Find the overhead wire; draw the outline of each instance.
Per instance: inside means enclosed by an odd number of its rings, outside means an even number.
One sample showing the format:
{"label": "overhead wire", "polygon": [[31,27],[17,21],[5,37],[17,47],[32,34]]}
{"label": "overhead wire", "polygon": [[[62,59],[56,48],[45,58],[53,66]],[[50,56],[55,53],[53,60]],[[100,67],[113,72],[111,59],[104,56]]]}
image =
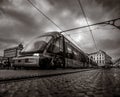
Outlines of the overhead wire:
{"label": "overhead wire", "polygon": [[118,20],[120,20],[120,18],[115,18],[117,19],[112,19],[107,21],[99,22],[100,23],[91,24],[83,26],[73,28],[65,30],[60,33],[62,33],[74,30],[76,30],[88,27],[99,25],[108,25],[107,22]]}
{"label": "overhead wire", "polygon": [[[71,34],[76,34],[84,32],[91,32],[89,31],[82,31],[73,33]],[[99,27],[95,27],[97,28],[91,29],[93,31],[98,29],[102,29]],[[69,35],[69,34],[68,33],[68,35]]]}
{"label": "overhead wire", "polygon": [[[38,12],[39,12],[44,16],[57,27],[61,30],[61,33],[63,31],[59,26],[46,15],[37,7],[33,4],[31,0],[27,0],[34,8],[38,10]],[[71,40],[73,40],[75,44],[79,47],[80,47],[74,39],[70,36],[65,33],[67,36],[71,38]]]}
{"label": "overhead wire", "polygon": [[58,29],[62,31],[62,29],[53,21],[46,15],[36,6],[35,6],[31,0],[27,0],[35,9],[45,17],[58,28],[60,28]]}
{"label": "overhead wire", "polygon": [[[116,30],[116,28],[101,28],[97,27],[98,28],[92,29],[92,31],[101,30],[99,29],[106,30]],[[73,35],[78,34],[78,32],[76,33],[72,33]],[[88,31],[83,31],[86,32],[90,32]],[[83,32],[82,30],[81,32]],[[69,35],[69,34],[68,33],[68,35]]]}
{"label": "overhead wire", "polygon": [[[46,17],[50,22],[53,23],[56,27],[59,28],[59,30],[61,30],[61,32],[65,32],[52,20],[46,15],[37,6],[33,4],[33,2],[31,0],[27,0],[34,8],[37,9],[44,17]],[[74,42],[77,45],[80,47],[77,42],[70,35],[66,34],[67,36],[71,38],[71,40],[73,40]],[[85,17],[87,16],[85,15],[83,8],[82,9],[85,16]],[[95,43],[95,41],[93,35],[92,36]],[[78,3],[81,5],[81,2]],[[90,26],[89,23],[88,23],[88,26]],[[96,46],[96,48],[98,47]],[[91,32],[91,29],[90,29]],[[80,1],[78,0],[78,1]],[[86,19],[87,20],[87,19]],[[88,21],[87,22],[88,22]]]}
{"label": "overhead wire", "polygon": [[83,7],[80,0],[78,0],[79,5],[83,14],[87,24],[92,37],[96,50],[98,50],[94,37],[91,29],[86,15],[84,11]]}
{"label": "overhead wire", "polygon": [[81,48],[77,42],[69,35],[71,34],[67,34],[65,33],[76,45]]}

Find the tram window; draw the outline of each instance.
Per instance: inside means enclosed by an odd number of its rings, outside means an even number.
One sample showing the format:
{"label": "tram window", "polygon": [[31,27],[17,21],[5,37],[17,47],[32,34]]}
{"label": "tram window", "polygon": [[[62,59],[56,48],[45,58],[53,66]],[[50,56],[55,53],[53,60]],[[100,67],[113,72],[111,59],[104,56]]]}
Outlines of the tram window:
{"label": "tram window", "polygon": [[78,60],[78,52],[74,49],[73,48],[74,59],[77,60]]}
{"label": "tram window", "polygon": [[80,52],[79,55],[79,60],[81,61],[82,60],[82,56],[83,56]]}
{"label": "tram window", "polygon": [[73,57],[72,46],[68,43],[66,43],[66,57],[72,59],[73,59]]}
{"label": "tram window", "polygon": [[84,62],[86,61],[86,59],[84,55],[82,53],[81,56],[81,61]]}
{"label": "tram window", "polygon": [[43,52],[48,43],[52,38],[51,36],[42,36],[40,37],[39,37],[35,39],[29,43],[28,44],[22,51],[23,52],[33,52],[38,51]]}
{"label": "tram window", "polygon": [[57,40],[54,46],[53,51],[55,53],[61,52],[60,51],[60,47],[59,40]]}
{"label": "tram window", "polygon": [[49,46],[51,47],[49,47],[47,52],[52,53],[60,53],[60,55],[62,51],[63,53],[63,48],[62,37],[58,39]]}

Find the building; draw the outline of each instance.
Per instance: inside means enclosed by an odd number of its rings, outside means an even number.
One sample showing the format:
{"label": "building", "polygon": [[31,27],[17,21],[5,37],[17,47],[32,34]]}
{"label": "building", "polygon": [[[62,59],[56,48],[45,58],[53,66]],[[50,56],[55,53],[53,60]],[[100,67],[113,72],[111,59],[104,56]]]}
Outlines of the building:
{"label": "building", "polygon": [[10,48],[5,49],[4,52],[4,59],[8,59],[6,60],[11,62],[12,58],[19,56],[22,49],[23,49],[23,45],[21,44],[18,45],[18,46]]}
{"label": "building", "polygon": [[112,64],[112,60],[111,62],[112,59],[107,53],[101,50],[98,51],[90,54],[89,55],[90,60],[91,59],[98,64],[98,66],[102,67],[103,66],[111,66]]}

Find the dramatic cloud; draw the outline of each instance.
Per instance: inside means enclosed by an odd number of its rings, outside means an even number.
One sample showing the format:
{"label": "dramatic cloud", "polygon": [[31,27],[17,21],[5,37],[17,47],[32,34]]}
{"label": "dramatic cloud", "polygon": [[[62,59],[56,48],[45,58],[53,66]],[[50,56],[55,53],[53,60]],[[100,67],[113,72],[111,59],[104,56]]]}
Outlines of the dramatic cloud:
{"label": "dramatic cloud", "polygon": [[[0,54],[3,54],[3,50],[9,47],[11,47],[20,44],[18,43],[23,43],[24,45],[29,42],[32,38],[37,36],[41,34],[39,33],[44,33],[50,31],[60,31],[60,29],[58,28],[33,7],[28,1],[29,0],[0,0]],[[63,30],[64,30],[76,27],[87,25],[87,24],[84,17],[77,0],[31,0],[33,3],[35,5],[46,15],[53,21]],[[120,0],[81,0],[82,5],[87,16],[89,23],[90,24],[91,24],[107,20],[118,18],[120,17]],[[120,48],[120,31],[114,27],[110,26],[100,25],[102,26],[97,26],[91,27],[94,38],[98,48],[99,49],[106,51],[109,55],[113,57],[113,59],[120,57],[120,52],[119,54]],[[65,36],[80,47],[84,52],[89,53],[96,51],[95,47],[91,34],[88,28],[84,28],[84,29],[75,30],[64,33]],[[116,24],[120,26],[120,21],[117,21]]]}

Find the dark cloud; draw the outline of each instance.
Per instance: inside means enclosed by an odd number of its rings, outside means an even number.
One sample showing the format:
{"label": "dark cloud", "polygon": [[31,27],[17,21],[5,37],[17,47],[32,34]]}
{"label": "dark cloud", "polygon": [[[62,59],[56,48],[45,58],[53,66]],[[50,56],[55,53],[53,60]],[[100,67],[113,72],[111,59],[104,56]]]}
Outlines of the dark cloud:
{"label": "dark cloud", "polygon": [[111,8],[115,8],[116,7],[120,8],[120,0],[103,0],[105,1],[101,0],[97,0],[95,1],[99,3],[98,4],[102,3],[104,5],[102,6],[106,8],[107,7],[108,7],[110,11]]}
{"label": "dark cloud", "polygon": [[79,11],[75,9],[79,9],[79,6],[76,6],[77,2],[76,3],[77,0],[72,1],[74,0],[47,0],[51,5],[59,10],[63,10],[67,9],[74,13],[74,12],[78,12]]}
{"label": "dark cloud", "polygon": [[0,52],[1,50],[0,54],[4,55],[3,54],[3,51],[7,48],[16,46],[21,42],[17,39],[13,39],[12,37],[12,39],[8,37],[2,38],[4,37],[0,37]]}
{"label": "dark cloud", "polygon": [[[72,1],[68,0],[44,0],[47,1],[49,10],[49,12],[47,8],[43,8],[45,9],[41,8],[44,6],[38,5],[39,9],[40,9],[48,16],[58,25],[64,30],[67,29],[74,27],[77,27],[78,25],[79,24],[75,24],[75,22],[78,18],[79,19],[83,18],[83,16],[78,4],[78,2],[76,1],[70,0]],[[38,3],[39,5],[39,3],[43,4],[42,3],[40,3],[44,1],[39,1],[35,0],[37,4]],[[83,23],[79,22],[80,26],[82,26],[82,24]]]}
{"label": "dark cloud", "polygon": [[107,39],[103,39],[99,41],[99,47],[104,50],[111,50],[115,49],[120,48],[120,47],[119,43],[120,45],[120,40],[115,40]]}
{"label": "dark cloud", "polygon": [[7,6],[11,6],[12,5],[12,1],[14,0],[0,0],[0,7],[1,7],[5,6],[3,7]]}
{"label": "dark cloud", "polygon": [[20,10],[8,9],[3,9],[5,15],[7,15],[7,16],[12,18],[18,21],[27,26],[33,27],[33,28],[37,26],[38,28],[38,25],[36,23],[34,18],[27,14],[23,12],[18,11]]}
{"label": "dark cloud", "polygon": [[119,53],[120,49],[119,47],[116,51],[111,54],[113,56],[114,60],[118,58],[120,58],[120,51]]}
{"label": "dark cloud", "polygon": [[0,0],[0,4],[9,3],[11,1],[7,0]]}
{"label": "dark cloud", "polygon": [[0,38],[0,42],[2,43],[13,44],[18,44],[20,42],[18,40],[14,39],[10,39],[6,37],[7,38]]}

